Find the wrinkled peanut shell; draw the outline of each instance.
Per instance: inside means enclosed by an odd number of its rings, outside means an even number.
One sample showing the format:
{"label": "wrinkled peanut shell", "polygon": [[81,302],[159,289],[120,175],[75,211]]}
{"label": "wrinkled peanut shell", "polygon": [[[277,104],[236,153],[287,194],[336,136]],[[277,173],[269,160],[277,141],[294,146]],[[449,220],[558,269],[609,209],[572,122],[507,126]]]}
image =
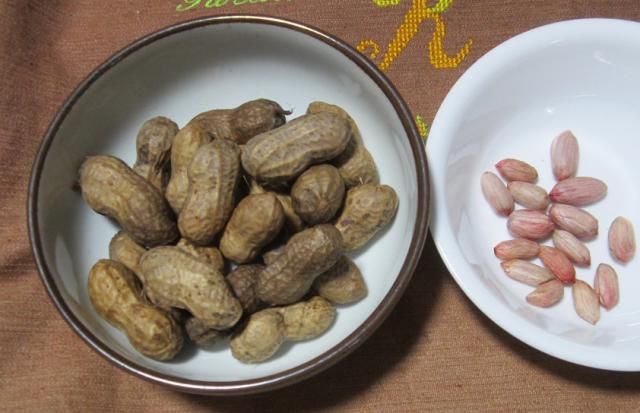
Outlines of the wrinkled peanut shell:
{"label": "wrinkled peanut shell", "polygon": [[222,140],[216,140],[199,148],[188,168],[189,188],[187,197],[178,218],[178,225],[182,236],[197,245],[210,245],[215,238],[224,228],[234,208],[236,191],[240,176],[239,149],[233,142]]}
{"label": "wrinkled peanut shell", "polygon": [[236,333],[231,337],[230,346],[233,357],[244,363],[259,363],[268,359],[273,356],[285,341],[285,327],[283,317],[279,313],[272,310],[265,310],[252,314],[247,323]]}
{"label": "wrinkled peanut shell", "polygon": [[139,244],[150,247],[169,243],[175,240],[178,235],[173,213],[163,197],[151,183],[136,173],[123,162],[115,157],[107,156],[92,156],[85,159],[80,169],[80,183],[83,197],[88,205],[96,212],[115,219],[126,233],[132,237]]}
{"label": "wrinkled peanut shell", "polygon": [[167,200],[177,215],[182,209],[188,194],[189,183],[187,170],[197,150],[202,146],[210,142],[213,138],[206,131],[196,124],[187,124],[184,128],[180,129],[177,135],[174,137],[171,152],[171,173],[165,194]]}
{"label": "wrinkled peanut shell", "polygon": [[198,246],[192,243],[185,238],[181,238],[179,242],[175,245],[179,248],[195,257],[196,257],[209,264],[213,265],[221,274],[225,274],[226,270],[226,263],[222,254],[218,248],[211,246]]}
{"label": "wrinkled peanut shell", "polygon": [[314,282],[313,286],[319,296],[335,304],[341,305],[354,303],[364,298],[367,294],[367,289],[365,281],[360,271],[354,262],[346,256],[342,256],[335,265],[318,277]]}
{"label": "wrinkled peanut shell", "polygon": [[341,206],[345,193],[345,186],[340,174],[336,168],[330,165],[324,164],[310,167],[296,180],[291,190],[291,197],[294,210],[304,221],[310,224],[317,224],[329,222],[335,215]]}
{"label": "wrinkled peanut shell", "polygon": [[260,182],[265,181],[288,181],[296,177],[311,165],[329,160],[334,158],[344,151],[351,138],[350,128],[348,122],[335,114],[323,112],[315,114],[304,115],[276,129],[256,136],[247,142],[242,154],[242,165],[249,174]]}
{"label": "wrinkled peanut shell", "polygon": [[146,283],[145,288],[154,295],[173,307],[185,309],[201,321],[208,327],[220,330],[228,329],[236,324],[242,315],[242,307],[239,301],[234,297],[223,276],[211,265],[206,263],[177,247],[158,247],[148,251],[142,256],[140,264]]}
{"label": "wrinkled peanut shell", "polygon": [[180,351],[183,345],[183,336],[180,326],[166,313],[144,302],[141,297],[141,292],[136,283],[133,273],[122,264],[112,260],[100,260],[92,268],[89,274],[88,286],[89,296],[94,308],[100,316],[111,324],[125,333],[133,347],[145,356],[158,360],[170,360]]}
{"label": "wrinkled peanut shell", "polygon": [[347,193],[344,208],[335,225],[342,235],[345,251],[353,251],[362,247],[369,241],[393,219],[398,208],[398,198],[394,190],[390,186],[384,185],[366,184],[351,188]]}
{"label": "wrinkled peanut shell", "polygon": [[160,193],[164,193],[170,176],[170,162],[172,142],[179,130],[176,123],[165,117],[159,116],[148,120],[143,125],[137,134],[136,145],[137,158],[133,168],[134,171],[149,181]]}
{"label": "wrinkled peanut shell", "polygon": [[240,202],[233,212],[220,241],[220,249],[225,257],[238,264],[246,263],[252,260],[260,253],[262,248],[274,239],[282,229],[285,221],[285,215],[280,202],[272,192],[261,194],[249,195]]}
{"label": "wrinkled peanut shell", "polygon": [[245,103],[233,109],[217,109],[205,112],[198,115],[190,122],[198,125],[215,139],[223,139],[232,141],[240,145],[246,144],[249,139],[259,134],[281,126],[286,123],[285,115],[289,113],[283,110],[281,106],[273,101],[265,99],[257,99]]}
{"label": "wrinkled peanut shell", "polygon": [[307,113],[329,112],[337,115],[348,121],[351,130],[352,138],[344,151],[339,155],[332,162],[337,168],[347,188],[368,183],[379,184],[379,177],[375,161],[365,146],[359,129],[356,123],[350,115],[343,109],[337,106],[322,102],[312,102],[307,109]]}
{"label": "wrinkled peanut shell", "polygon": [[343,243],[341,235],[335,227],[327,224],[322,224],[300,232],[291,237],[282,253],[260,273],[256,290],[258,298],[266,303],[275,304],[292,304],[304,296],[310,288],[315,278],[333,266],[341,256],[343,249]]}
{"label": "wrinkled peanut shell", "polygon": [[251,314],[259,310],[262,305],[256,294],[256,286],[260,272],[264,269],[264,266],[259,264],[254,264],[250,265],[240,265],[233,270],[226,278],[226,280],[234,294],[240,302],[243,308],[245,314]]}

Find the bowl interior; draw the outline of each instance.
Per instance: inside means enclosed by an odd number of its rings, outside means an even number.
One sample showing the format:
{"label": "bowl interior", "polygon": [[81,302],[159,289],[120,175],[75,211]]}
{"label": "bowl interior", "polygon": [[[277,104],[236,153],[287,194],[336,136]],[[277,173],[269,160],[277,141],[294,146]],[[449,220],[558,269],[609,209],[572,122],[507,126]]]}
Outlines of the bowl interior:
{"label": "bowl interior", "polygon": [[[640,286],[638,258],[625,266],[614,263],[608,252],[607,233],[609,225],[616,216],[626,216],[640,229],[640,164],[637,159],[639,145],[636,132],[640,127],[640,54],[629,52],[640,48],[640,23],[598,19],[565,22],[539,28],[508,41],[481,58],[455,85],[438,113],[430,135],[427,151],[432,169],[435,207],[432,225],[435,241],[448,267],[461,287],[480,309],[510,333],[538,349],[566,360],[589,366],[620,370],[640,370],[640,357],[637,348],[640,337],[640,302],[633,297]],[[511,238],[506,227],[506,219],[497,216],[489,207],[480,190],[480,176],[485,170],[495,171],[494,164],[503,158],[517,158],[533,164],[539,172],[538,184],[549,190],[555,184],[550,165],[550,145],[555,136],[568,128],[574,132],[580,144],[580,161],[578,175],[598,177],[609,185],[606,199],[585,208],[599,219],[599,237],[587,244],[592,256],[591,268],[577,268],[577,277],[592,284],[597,265],[602,262],[612,263],[620,278],[620,305],[610,312],[602,311],[601,321],[594,327],[578,318],[574,310],[570,287],[565,289],[563,302],[547,310],[527,305],[524,297],[534,289],[514,281],[503,274],[499,261],[493,254],[493,245]]]}
{"label": "bowl interior", "polygon": [[[131,363],[168,376],[202,381],[225,382],[261,378],[291,369],[326,353],[356,331],[383,301],[394,284],[409,250],[419,214],[416,162],[402,121],[382,89],[357,65],[336,49],[307,34],[276,25],[234,22],[199,26],[164,37],[137,50],[109,69],[91,85],[70,109],[50,145],[41,173],[36,206],[43,256],[55,285],[77,319],[99,340]],[[363,251],[352,256],[368,281],[369,295],[359,303],[338,309],[337,320],[328,333],[317,339],[283,347],[271,361],[256,365],[245,365],[233,359],[226,344],[210,351],[188,348],[174,361],[165,363],[155,362],[134,351],[123,334],[98,317],[89,302],[86,290],[87,274],[94,261],[108,256],[108,242],[117,229],[108,219],[93,212],[84,204],[80,194],[72,190],[81,161],[90,154],[113,154],[131,165],[135,159],[135,139],[138,128],[149,117],[164,115],[183,125],[199,112],[215,108],[233,107],[255,98],[269,98],[292,110],[294,117],[303,114],[311,100],[321,100],[340,105],[350,112],[360,127],[367,146],[377,161],[382,182],[394,187],[400,198],[399,209],[393,224]]]}

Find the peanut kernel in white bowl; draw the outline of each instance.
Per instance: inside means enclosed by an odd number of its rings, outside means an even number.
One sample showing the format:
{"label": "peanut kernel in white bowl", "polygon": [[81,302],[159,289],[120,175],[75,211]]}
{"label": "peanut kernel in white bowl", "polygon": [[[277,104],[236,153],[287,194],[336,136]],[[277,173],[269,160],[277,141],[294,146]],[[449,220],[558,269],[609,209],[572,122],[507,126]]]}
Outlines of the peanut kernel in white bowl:
{"label": "peanut kernel in white bowl", "polygon": [[[640,48],[640,23],[606,19],[584,19],[547,25],[522,34],[505,42],[478,60],[453,87],[436,115],[427,145],[433,186],[431,230],[436,244],[447,267],[462,289],[482,312],[508,332],[529,345],[555,357],[586,366],[621,371],[640,371],[640,301],[635,298],[636,291],[640,291],[640,259],[623,265],[612,260],[607,247],[607,225],[617,216],[625,216],[636,225],[640,222],[640,165],[637,159],[640,142],[635,131],[640,130],[640,54],[632,52]],[[504,217],[498,216],[486,202],[478,184],[478,177],[500,159],[519,159],[531,164],[539,173],[537,184],[549,191],[556,183],[551,164],[550,149],[553,138],[570,129],[580,142],[577,176],[597,177],[608,185],[606,198],[584,208],[600,221],[600,234],[586,243],[591,253],[591,266],[577,268],[577,278],[593,286],[597,263],[610,263],[619,274],[620,290],[619,304],[612,311],[603,311],[596,327],[586,323],[575,314],[572,294],[567,287],[562,301],[549,308],[537,308],[527,304],[526,297],[533,289],[505,276],[491,248],[510,237]]]}

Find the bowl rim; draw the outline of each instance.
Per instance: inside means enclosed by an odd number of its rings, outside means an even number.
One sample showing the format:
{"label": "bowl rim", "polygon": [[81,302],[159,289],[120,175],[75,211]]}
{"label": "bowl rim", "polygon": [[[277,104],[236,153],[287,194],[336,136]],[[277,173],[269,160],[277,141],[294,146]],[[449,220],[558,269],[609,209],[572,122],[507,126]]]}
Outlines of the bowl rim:
{"label": "bowl rim", "polygon": [[[471,302],[489,319],[507,333],[531,347],[548,355],[574,364],[597,369],[616,371],[640,371],[640,365],[613,357],[604,357],[603,352],[594,352],[593,347],[568,340],[512,316],[510,311],[504,311],[507,306],[498,301],[491,303],[485,299],[483,291],[467,273],[464,265],[459,263],[464,260],[456,246],[455,235],[451,229],[451,221],[444,196],[445,174],[431,174],[431,188],[433,193],[431,208],[435,218],[431,219],[430,226],[433,239],[440,256],[452,277]],[[461,109],[461,101],[476,91],[497,67],[501,67],[544,44],[583,37],[585,32],[591,37],[605,33],[618,36],[623,28],[640,35],[640,23],[629,20],[609,18],[582,18],[568,20],[542,25],[520,33],[502,42],[490,50],[471,65],[452,87],[440,106],[433,122],[427,147],[428,158],[432,167],[436,169],[443,167],[447,160],[448,143],[455,127],[452,123]]]}
{"label": "bowl rim", "polygon": [[[273,390],[299,382],[321,372],[347,356],[366,340],[388,316],[402,295],[412,277],[423,250],[428,230],[430,202],[430,185],[426,152],[408,105],[388,78],[368,59],[343,40],[315,27],[292,20],[271,16],[247,14],[232,14],[203,17],[170,25],[139,38],[118,51],[91,72],[69,95],[55,115],[45,133],[34,160],[28,188],[27,210],[28,230],[33,257],[42,282],[55,306],[75,333],[96,352],[120,368],[140,378],[184,392],[213,395],[243,395]],[[60,127],[76,103],[93,84],[112,68],[137,51],[163,38],[186,31],[212,25],[244,23],[275,26],[314,38],[332,47],[354,63],[379,87],[393,107],[402,124],[411,148],[416,169],[417,195],[416,223],[408,251],[399,274],[390,289],[367,319],[343,340],[317,357],[289,369],[260,378],[225,382],[188,379],[157,372],[142,366],[117,353],[90,332],[66,304],[44,256],[38,217],[38,192],[44,164],[50,147]]]}

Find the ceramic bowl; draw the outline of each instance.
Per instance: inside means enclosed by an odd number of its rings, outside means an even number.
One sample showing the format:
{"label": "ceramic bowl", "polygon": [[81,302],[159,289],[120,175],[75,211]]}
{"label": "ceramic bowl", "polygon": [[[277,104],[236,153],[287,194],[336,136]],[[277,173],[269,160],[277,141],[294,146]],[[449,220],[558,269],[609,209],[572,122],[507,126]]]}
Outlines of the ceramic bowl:
{"label": "ceramic bowl", "polygon": [[[422,251],[427,229],[429,191],[425,151],[408,108],[390,82],[369,61],[341,40],[311,27],[274,18],[251,16],[228,16],[199,19],[167,28],[138,40],[109,59],[82,82],[59,110],[44,138],[35,161],[29,191],[29,227],[34,256],[44,284],[56,306],[76,333],[107,360],[135,375],[185,391],[212,394],[237,394],[270,390],[302,380],[334,364],[362,343],[382,322],[400,298],[411,277]],[[395,188],[401,201],[394,222],[365,249],[352,255],[368,282],[369,296],[356,304],[338,309],[337,320],[328,332],[317,339],[285,346],[270,361],[250,366],[236,361],[224,345],[210,351],[187,347],[174,362],[155,362],[134,351],[123,334],[98,317],[87,296],[87,273],[95,261],[108,256],[108,243],[118,228],[106,218],[91,211],[73,188],[80,164],[88,154],[113,154],[131,165],[135,158],[135,135],[144,120],[162,114],[183,125],[196,114],[209,109],[233,107],[254,98],[269,98],[294,112],[290,118],[303,114],[311,101],[320,100],[343,106],[355,119],[378,166],[382,182]]]}
{"label": "ceramic bowl", "polygon": [[[640,288],[640,262],[638,258],[625,265],[617,264],[608,253],[607,230],[615,216],[626,216],[640,229],[640,163],[637,158],[640,148],[636,131],[640,130],[640,53],[640,23],[600,18],[562,22],[541,27],[512,38],[480,58],[457,82],[444,101],[435,118],[427,146],[428,157],[432,171],[433,213],[431,228],[437,248],[457,283],[478,308],[497,324],[522,341],[550,355],[578,364],[604,369],[627,371],[640,371],[640,302],[635,295]],[[602,262],[613,264],[620,278],[620,304],[611,311],[601,311],[601,319],[594,327],[576,316],[570,287],[566,287],[563,301],[547,310],[527,305],[525,297],[533,288],[511,280],[503,272],[492,250],[497,243],[510,238],[505,220],[491,210],[481,192],[480,177],[484,171],[495,171],[494,165],[503,158],[517,158],[528,162],[538,169],[538,184],[548,190],[555,184],[550,164],[550,145],[555,136],[569,128],[578,138],[580,149],[578,175],[598,177],[608,184],[607,197],[585,208],[599,219],[599,236],[586,244],[591,252],[592,266],[577,269],[577,277],[593,285],[596,266]]]}

